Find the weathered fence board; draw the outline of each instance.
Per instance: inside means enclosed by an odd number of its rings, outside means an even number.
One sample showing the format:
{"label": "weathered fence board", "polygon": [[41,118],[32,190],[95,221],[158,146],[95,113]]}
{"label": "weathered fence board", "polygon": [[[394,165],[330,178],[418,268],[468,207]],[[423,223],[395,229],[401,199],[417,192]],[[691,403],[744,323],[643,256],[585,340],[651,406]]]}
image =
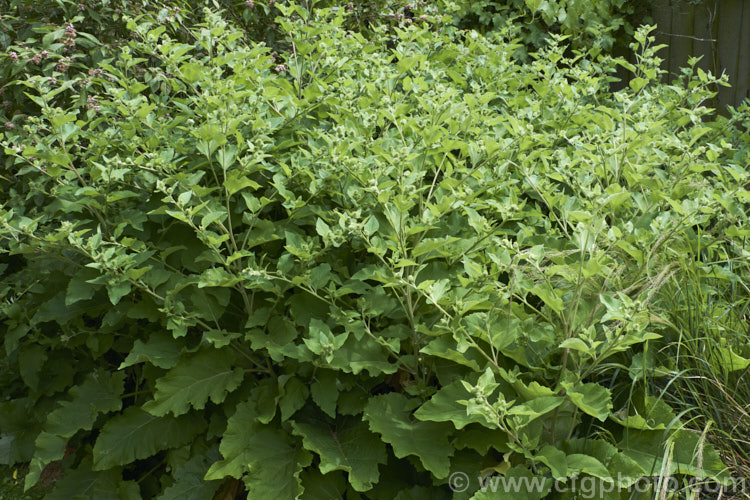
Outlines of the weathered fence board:
{"label": "weathered fence board", "polygon": [[719,65],[719,71],[726,71],[732,78],[733,87],[723,89],[719,92],[718,101],[719,106],[733,105],[735,101],[737,80],[738,58],[740,51],[738,46],[742,27],[742,15],[744,0],[722,0],[719,4],[719,12],[717,18],[718,24],[717,49]]}
{"label": "weathered fence board", "polygon": [[749,97],[750,97],[750,4],[744,1],[743,6],[744,10],[742,20],[741,35],[739,39],[738,57],[737,80],[735,84],[736,89],[735,104]]}
{"label": "weathered fence board", "polygon": [[653,23],[657,25],[656,43],[669,45],[659,53],[663,59],[662,68],[666,70],[665,81],[670,82],[680,74],[680,68],[686,66],[691,56],[702,57],[698,67],[716,74],[727,73],[732,88],[719,87],[716,105],[721,108],[728,105],[737,106],[750,96],[750,0],[706,0],[698,3],[686,0],[654,0],[651,12]]}
{"label": "weathered fence board", "polygon": [[715,37],[713,30],[714,22],[718,9],[718,3],[715,2],[711,3],[706,3],[694,7],[693,45],[692,43],[693,50],[692,55],[701,58],[697,66],[705,71],[716,73],[717,63],[713,48]]}
{"label": "weathered fence board", "polygon": [[[669,59],[669,67],[670,83],[673,75],[680,75],[680,68],[683,67],[689,58],[694,52],[694,40],[693,36],[695,8],[681,1],[674,1],[671,10],[671,27],[669,41],[671,48]],[[691,36],[686,36],[682,34],[687,32],[691,33]]]}

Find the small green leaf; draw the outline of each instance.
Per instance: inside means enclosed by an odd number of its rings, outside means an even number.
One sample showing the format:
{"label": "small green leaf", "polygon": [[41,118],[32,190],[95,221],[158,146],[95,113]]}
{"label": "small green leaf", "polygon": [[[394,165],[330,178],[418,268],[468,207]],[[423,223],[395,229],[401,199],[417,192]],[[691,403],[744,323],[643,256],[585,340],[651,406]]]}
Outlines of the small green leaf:
{"label": "small green leaf", "polygon": [[636,78],[631,79],[628,83],[633,92],[638,93],[648,82],[649,81],[645,79],[640,77],[636,77]]}
{"label": "small green leaf", "polygon": [[316,222],[316,231],[321,237],[325,238],[331,236],[331,231],[329,226],[322,219],[318,218]]}
{"label": "small green leaf", "polygon": [[192,62],[183,64],[179,69],[179,70],[185,80],[186,81],[191,84],[195,83],[201,76],[203,72],[203,66]]}
{"label": "small green leaf", "polygon": [[371,236],[377,232],[379,228],[379,224],[377,218],[374,216],[370,216],[365,224],[363,228],[365,235]]}
{"label": "small green leaf", "polygon": [[109,284],[106,286],[110,300],[113,305],[117,305],[121,299],[123,297],[130,293],[131,289],[131,285],[129,281],[122,280],[114,284]]}
{"label": "small green leaf", "polygon": [[227,174],[227,178],[223,184],[230,196],[247,188],[258,189],[262,186],[256,182],[241,173],[237,171],[232,171]]}
{"label": "small green leaf", "polygon": [[65,304],[68,306],[72,305],[77,302],[83,300],[88,300],[92,298],[96,292],[97,286],[87,282],[87,278],[83,276],[76,276],[71,279],[68,285],[65,300]]}

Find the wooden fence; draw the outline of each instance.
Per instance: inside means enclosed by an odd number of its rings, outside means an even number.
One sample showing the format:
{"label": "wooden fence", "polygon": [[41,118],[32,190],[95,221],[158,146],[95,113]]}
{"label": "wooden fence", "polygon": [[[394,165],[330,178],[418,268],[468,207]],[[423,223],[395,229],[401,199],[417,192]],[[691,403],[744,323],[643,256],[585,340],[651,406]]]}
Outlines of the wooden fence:
{"label": "wooden fence", "polygon": [[668,48],[662,49],[660,56],[664,59],[663,68],[669,71],[667,81],[671,80],[675,74],[679,74],[679,68],[686,66],[689,56],[703,56],[698,66],[717,75],[726,72],[729,77],[731,88],[722,87],[718,88],[717,105],[721,109],[728,105],[738,106],[750,96],[750,0],[654,0],[652,15],[654,22],[657,26],[656,33],[657,44],[668,44]]}

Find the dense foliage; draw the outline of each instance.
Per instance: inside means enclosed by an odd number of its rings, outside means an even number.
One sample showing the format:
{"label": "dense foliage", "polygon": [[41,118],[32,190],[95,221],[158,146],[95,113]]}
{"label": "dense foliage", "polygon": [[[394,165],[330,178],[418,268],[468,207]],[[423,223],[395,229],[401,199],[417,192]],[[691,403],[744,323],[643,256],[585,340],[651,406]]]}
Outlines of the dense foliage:
{"label": "dense foliage", "polygon": [[[242,21],[224,11],[183,12],[179,7],[117,18],[130,40],[109,46],[73,25],[39,26],[3,68],[16,79],[4,88],[26,107],[4,125],[0,220],[3,400],[0,404],[0,462],[29,463],[28,487],[55,463],[63,470],[51,498],[231,498],[244,488],[249,498],[476,498],[574,497],[551,489],[578,476],[597,479],[595,497],[616,498],[642,477],[661,475],[727,481],[729,474],[711,440],[708,423],[685,413],[676,394],[685,346],[699,359],[703,343],[682,341],[693,314],[710,315],[711,357],[731,381],[750,365],[747,339],[739,329],[748,300],[747,216],[750,199],[745,108],[715,122],[704,103],[717,79],[689,67],[675,85],[660,85],[656,50],[646,28],[635,33],[636,66],[592,50],[573,51],[556,36],[526,64],[518,60],[519,33],[510,26],[484,34],[457,29],[450,18],[434,13],[384,22],[358,23],[363,6],[327,8],[268,2],[263,15],[278,14],[273,40],[241,32]],[[543,477],[540,492],[482,492],[477,477]],[[634,74],[627,90],[608,91],[617,65]],[[466,491],[451,492],[456,472],[471,478]],[[690,306],[692,293],[718,309]],[[721,312],[727,303],[739,308],[731,318]],[[79,58],[66,54],[87,43]],[[34,68],[28,59],[48,52]]]}
{"label": "dense foliage", "polygon": [[637,27],[648,20],[653,0],[458,0],[445,3],[454,13],[459,26],[480,29],[499,29],[512,22],[518,31],[518,35],[524,44],[523,50],[544,47],[551,33],[560,34],[569,36],[571,45],[577,48],[589,47],[608,52],[616,51],[621,54],[625,53]]}

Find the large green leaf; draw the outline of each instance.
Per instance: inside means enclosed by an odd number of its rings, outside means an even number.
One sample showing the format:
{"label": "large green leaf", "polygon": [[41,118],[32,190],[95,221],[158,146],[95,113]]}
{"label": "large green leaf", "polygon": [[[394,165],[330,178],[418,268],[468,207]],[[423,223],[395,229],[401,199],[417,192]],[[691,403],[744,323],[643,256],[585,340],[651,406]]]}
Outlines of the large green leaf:
{"label": "large green leaf", "polygon": [[316,375],[316,380],[311,384],[310,393],[314,402],[330,417],[335,418],[337,402],[339,395],[339,390],[337,386],[337,378],[335,373],[330,371],[319,370]]}
{"label": "large green leaf", "polygon": [[665,446],[673,446],[671,460],[667,469],[670,474],[685,474],[702,479],[709,478],[724,482],[730,479],[730,474],[713,445],[701,439],[700,434],[687,430],[677,430],[666,438],[664,431],[641,430],[627,429],[619,445],[625,455],[634,461],[644,470],[651,474],[658,474],[664,466],[664,461],[666,457]]}
{"label": "large green leaf", "polygon": [[34,402],[31,398],[24,397],[0,402],[0,458],[4,464],[10,464],[28,461],[34,456],[35,440],[41,430],[40,424],[30,419],[29,415],[33,408]]}
{"label": "large green leaf", "polygon": [[746,369],[750,364],[750,359],[747,359],[735,353],[731,347],[724,347],[720,346],[716,348],[716,354],[721,364],[722,368],[728,371],[741,371]]}
{"label": "large green leaf", "polygon": [[565,452],[552,446],[545,446],[535,454],[534,458],[542,462],[550,468],[553,478],[557,479],[564,478],[568,475],[568,465]]}
{"label": "large green leaf", "polygon": [[378,464],[385,464],[387,456],[385,446],[379,438],[368,430],[367,425],[362,422],[354,422],[341,426],[324,426],[293,422],[294,434],[302,437],[305,448],[316,453],[321,457],[319,466],[321,473],[326,474],[331,471],[342,470],[349,473],[349,481],[356,491],[368,491],[379,479]]}
{"label": "large green leaf", "polygon": [[69,394],[72,400],[60,402],[57,408],[48,414],[43,432],[37,436],[35,446],[36,450],[29,466],[29,471],[25,478],[25,487],[29,487],[36,483],[46,465],[52,462],[63,458],[68,439],[80,430],[91,430],[99,414],[119,410],[122,404],[120,397],[124,387],[124,373],[97,371],[89,375],[81,384],[70,389]]}
{"label": "large green leaf", "polygon": [[299,475],[303,467],[309,465],[312,457],[309,453],[292,443],[287,434],[271,425],[260,424],[257,419],[257,412],[251,403],[241,403],[229,420],[219,448],[224,459],[211,465],[205,476],[206,480],[221,479],[228,476],[239,478],[243,477],[250,497],[272,500],[284,500],[296,498],[303,492]]}
{"label": "large green leaf", "polygon": [[342,347],[335,351],[330,366],[345,372],[350,373],[357,374],[365,370],[372,376],[395,373],[398,369],[398,365],[390,361],[388,351],[369,336],[359,340],[350,335]]}
{"label": "large green leaf", "polygon": [[103,471],[92,471],[91,466],[91,460],[87,459],[72,471],[67,471],[64,477],[55,483],[55,487],[44,499],[49,500],[141,500],[141,495],[137,484],[133,481],[123,481],[121,471],[116,468]]}
{"label": "large green leaf", "polygon": [[197,454],[175,469],[173,475],[174,483],[167,487],[156,500],[200,500],[213,498],[214,494],[221,484],[219,481],[205,481],[203,478],[209,467],[209,458],[204,454]]}
{"label": "large green leaf", "polygon": [[546,497],[552,489],[553,482],[551,478],[532,474],[526,467],[520,465],[507,470],[503,476],[496,475],[483,479],[477,490],[475,483],[471,482],[469,491],[476,490],[470,500],[539,500]]}
{"label": "large green leaf", "polygon": [[281,419],[284,421],[288,420],[296,411],[303,407],[309,395],[309,391],[306,385],[297,377],[291,377],[285,383],[279,399],[279,407],[281,415]]}
{"label": "large green leaf", "polygon": [[611,393],[607,388],[595,383],[587,383],[575,385],[562,383],[565,388],[567,397],[580,409],[584,412],[602,421],[606,420],[612,411],[612,404]]}
{"label": "large green leaf", "polygon": [[170,412],[177,416],[186,413],[191,406],[197,409],[203,409],[210,398],[214,403],[222,403],[227,393],[236,389],[243,380],[243,371],[239,368],[232,368],[234,357],[231,350],[219,350],[206,348],[183,359],[165,375],[156,381],[156,392],[153,400],[143,405],[144,409],[153,415],[162,416]]}
{"label": "large green leaf", "polygon": [[461,405],[458,401],[470,399],[472,396],[460,381],[453,382],[442,388],[428,401],[423,404],[413,415],[420,420],[425,421],[444,422],[449,421],[453,423],[457,429],[461,429],[467,425],[477,422],[481,423],[483,420],[468,414],[466,405]]}
{"label": "large green leaf", "polygon": [[567,456],[567,467],[572,471],[583,473],[605,480],[613,481],[612,477],[609,471],[601,461],[590,455],[574,453]]}
{"label": "large green leaf", "polygon": [[183,343],[175,338],[170,334],[166,332],[153,332],[146,341],[136,340],[130,352],[124,361],[120,364],[119,370],[135,364],[144,362],[148,362],[160,368],[169,369],[175,366],[179,360]]}
{"label": "large green leaf", "polygon": [[625,427],[640,430],[664,430],[679,425],[679,419],[670,406],[661,398],[645,395],[640,391],[636,391],[630,400],[628,406],[610,415],[610,419]]}
{"label": "large green leaf", "polygon": [[127,464],[133,461],[149,457],[161,450],[178,447],[191,442],[198,433],[205,429],[205,422],[198,414],[192,413],[178,417],[166,416],[155,416],[144,411],[137,407],[129,407],[121,414],[107,421],[100,432],[93,449],[93,470],[104,470],[114,466]]}
{"label": "large green leaf", "polygon": [[322,475],[318,468],[306,468],[301,475],[304,488],[304,493],[301,500],[340,500],[344,495],[347,485],[343,472],[337,471]]}
{"label": "large green leaf", "polygon": [[367,421],[371,430],[381,435],[383,440],[392,446],[395,456],[401,458],[411,455],[418,457],[423,466],[439,478],[444,478],[448,475],[450,466],[449,457],[453,454],[453,449],[447,441],[453,426],[443,423],[413,421],[412,416],[412,411],[417,403],[398,393],[390,393],[384,395],[372,397],[366,405],[363,418]]}
{"label": "large green leaf", "polygon": [[125,374],[121,372],[113,372],[97,371],[87,376],[83,383],[70,389],[69,394],[72,400],[60,402],[58,407],[47,416],[45,427],[46,432],[68,438],[81,429],[87,430],[91,429],[99,413],[103,413],[120,410],[122,403],[120,397],[123,391]]}
{"label": "large green leaf", "polygon": [[464,428],[456,436],[453,443],[457,450],[468,448],[478,451],[482,456],[486,455],[491,447],[498,451],[503,452],[509,451],[508,444],[509,435],[502,429],[496,429],[492,430],[479,424],[472,424]]}

